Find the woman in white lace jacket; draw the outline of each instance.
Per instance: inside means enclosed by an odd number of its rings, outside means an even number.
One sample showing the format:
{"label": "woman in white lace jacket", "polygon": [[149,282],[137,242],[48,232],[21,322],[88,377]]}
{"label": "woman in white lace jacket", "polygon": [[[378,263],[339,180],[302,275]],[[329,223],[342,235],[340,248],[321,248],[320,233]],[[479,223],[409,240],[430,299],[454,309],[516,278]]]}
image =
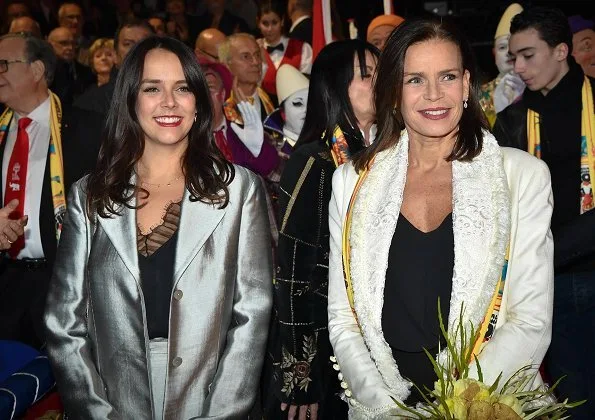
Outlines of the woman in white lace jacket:
{"label": "woman in white lace jacket", "polygon": [[[486,340],[475,347],[486,383],[492,383],[501,372],[505,380],[523,365],[539,366],[549,345],[551,332],[553,285],[553,245],[549,226],[553,206],[549,173],[545,164],[522,151],[500,147],[488,130],[478,101],[475,69],[470,46],[455,28],[438,20],[408,20],[391,35],[378,65],[375,88],[379,133],[373,146],[335,172],[329,214],[330,231],[329,332],[350,407],[350,418],[383,418],[399,413],[391,397],[413,406],[419,399],[410,382],[432,385],[432,367],[421,351],[424,347],[432,350],[439,362],[444,362],[444,351],[440,352],[437,313],[438,297],[450,332],[458,320],[464,302],[463,322],[486,327]],[[542,384],[537,374],[533,387]],[[471,375],[477,376],[472,364]]]}

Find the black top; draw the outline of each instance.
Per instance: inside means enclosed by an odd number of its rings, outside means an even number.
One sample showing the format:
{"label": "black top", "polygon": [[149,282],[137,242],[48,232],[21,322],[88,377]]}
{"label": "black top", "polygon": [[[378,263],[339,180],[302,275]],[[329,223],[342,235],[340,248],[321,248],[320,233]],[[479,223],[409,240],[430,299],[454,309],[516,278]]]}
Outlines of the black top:
{"label": "black top", "polygon": [[168,338],[170,301],[173,284],[175,257],[175,251],[178,233],[177,229],[172,236],[152,254],[146,256],[139,252],[138,257],[140,271],[140,275],[144,299],[147,322],[147,326],[149,339],[158,338]]}
{"label": "black top", "polygon": [[[446,325],[448,320],[454,263],[454,241],[451,212],[437,229],[427,233],[421,232],[400,214],[389,252],[384,293],[384,302],[382,316],[382,327],[384,336],[393,351],[393,355],[403,377],[407,378],[423,389],[423,384],[432,389],[436,377],[432,365],[423,350],[425,347],[434,357],[437,353],[439,343],[444,344],[439,328],[438,315],[438,299],[440,299],[442,318]],[[412,404],[421,400],[413,394],[406,402]]]}

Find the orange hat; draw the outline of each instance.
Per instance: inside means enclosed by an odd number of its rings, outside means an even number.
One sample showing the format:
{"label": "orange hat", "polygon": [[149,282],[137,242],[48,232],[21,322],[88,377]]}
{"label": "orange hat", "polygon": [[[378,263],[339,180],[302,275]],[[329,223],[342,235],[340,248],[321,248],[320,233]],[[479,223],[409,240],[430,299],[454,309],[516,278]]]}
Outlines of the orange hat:
{"label": "orange hat", "polygon": [[368,26],[367,31],[367,39],[369,38],[372,31],[379,26],[388,25],[396,28],[398,26],[403,22],[404,22],[404,18],[400,16],[392,14],[379,15],[372,20]]}

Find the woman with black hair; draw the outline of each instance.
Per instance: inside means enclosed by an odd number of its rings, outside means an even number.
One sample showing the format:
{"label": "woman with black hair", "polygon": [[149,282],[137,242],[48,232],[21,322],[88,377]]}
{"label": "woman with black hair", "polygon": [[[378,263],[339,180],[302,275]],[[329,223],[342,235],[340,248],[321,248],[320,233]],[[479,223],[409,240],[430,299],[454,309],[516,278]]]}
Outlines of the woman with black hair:
{"label": "woman with black hair", "polygon": [[[471,48],[458,29],[447,21],[435,18],[406,20],[391,35],[379,60],[374,89],[379,132],[375,143],[334,173],[329,211],[330,247],[328,309],[330,338],[349,401],[351,419],[384,419],[408,414],[397,409],[394,399],[413,406],[424,400],[411,384],[432,390],[437,377],[424,348],[444,366],[448,355],[440,332],[437,310],[440,301],[441,315],[452,338],[460,319],[465,329],[471,325],[481,334],[471,350],[480,363],[484,382],[491,385],[501,373],[501,386],[522,366],[531,365],[536,376],[528,378],[530,388],[543,384],[536,371],[545,354],[551,337],[553,282],[553,245],[549,229],[552,210],[551,184],[547,165],[524,152],[500,147],[489,131],[478,100],[477,76]],[[476,363],[470,363],[470,376],[478,378]]]}
{"label": "woman with black hair", "polygon": [[212,140],[212,113],[207,84],[192,51],[179,41],[169,38],[150,37],[136,45],[127,55],[119,72],[96,168],[72,188],[45,314],[48,352],[67,413],[74,418],[96,419],[229,418],[245,417],[254,402],[264,355],[271,304],[272,270],[269,227],[263,189],[257,177],[249,171],[226,162]]}
{"label": "woman with black hair", "polygon": [[331,193],[331,179],[336,167],[349,159],[351,155],[362,150],[375,139],[375,118],[371,83],[379,53],[372,45],[360,40],[334,42],[322,49],[313,65],[305,121],[295,149],[288,160],[280,181],[279,215],[280,231],[277,253],[278,262],[274,291],[273,318],[264,377],[265,419],[304,418],[308,412],[310,418],[333,419],[346,418],[347,405],[338,397],[340,388],[329,358],[332,353],[327,332],[327,301],[329,236],[328,225],[328,205]]}

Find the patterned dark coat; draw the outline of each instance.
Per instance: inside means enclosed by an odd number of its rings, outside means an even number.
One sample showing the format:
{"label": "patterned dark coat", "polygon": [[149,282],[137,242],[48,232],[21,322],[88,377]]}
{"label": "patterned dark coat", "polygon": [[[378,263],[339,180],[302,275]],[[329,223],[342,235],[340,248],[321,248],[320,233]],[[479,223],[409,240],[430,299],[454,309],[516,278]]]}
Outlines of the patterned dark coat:
{"label": "patterned dark coat", "polygon": [[328,212],[332,177],[335,167],[328,148],[324,143],[314,142],[303,146],[294,151],[287,162],[280,183],[279,212],[279,224],[280,230],[274,291],[274,310],[265,365],[263,398],[266,406],[276,406],[283,402],[300,405],[314,403],[335,400],[342,404],[335,395],[339,384],[329,358],[332,354],[327,328],[328,321],[327,306],[329,243]]}

